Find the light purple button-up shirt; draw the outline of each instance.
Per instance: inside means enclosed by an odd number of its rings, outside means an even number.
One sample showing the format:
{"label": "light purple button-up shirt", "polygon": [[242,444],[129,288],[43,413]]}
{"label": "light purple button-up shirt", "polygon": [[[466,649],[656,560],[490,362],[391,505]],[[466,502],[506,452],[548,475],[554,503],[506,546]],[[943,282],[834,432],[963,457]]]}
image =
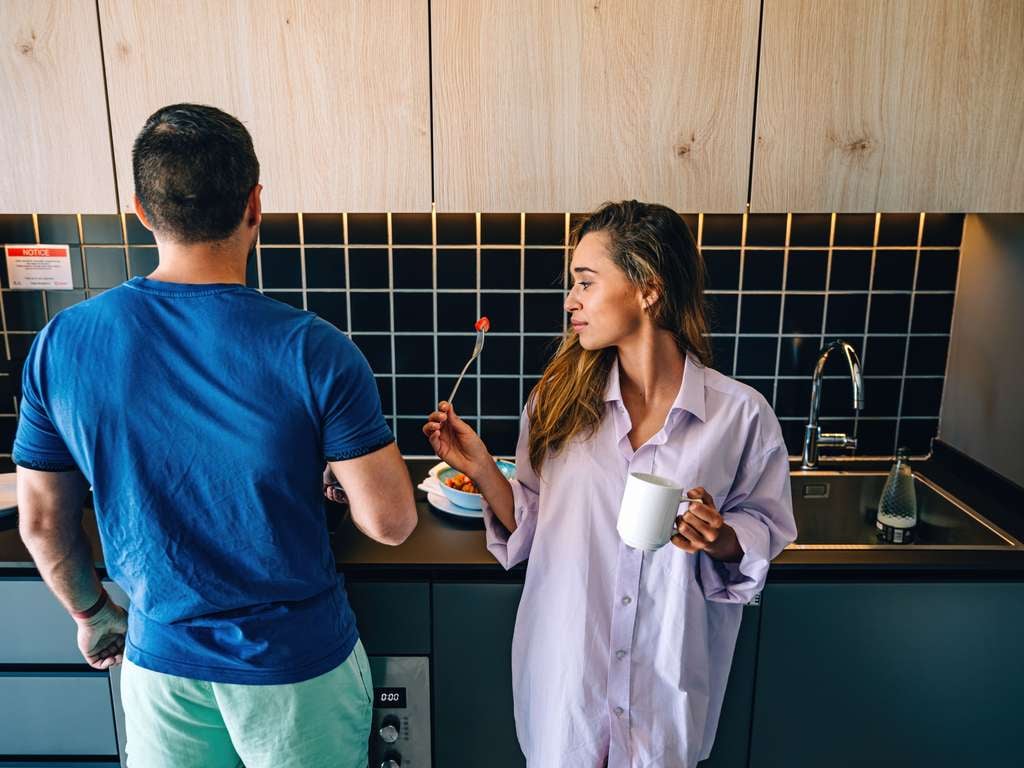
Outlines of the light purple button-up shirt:
{"label": "light purple button-up shirt", "polygon": [[[602,766],[607,755],[609,768],[691,768],[711,752],[744,605],[763,588],[770,561],[795,539],[787,453],[779,424],[768,403],[757,391],[687,358],[681,387],[661,430],[634,452],[627,438],[632,426],[620,394],[618,363],[612,366],[606,391],[605,418],[591,439],[578,439],[548,457],[539,477],[528,460],[528,417],[524,411],[517,451],[517,477],[513,484],[517,530],[510,535],[485,504],[484,516],[488,549],[506,569],[530,557],[511,650],[516,731],[530,766]],[[650,554],[629,547],[617,536],[616,518],[627,475],[638,470],[671,478],[687,490],[704,485],[727,523],[735,530],[745,555],[738,564],[724,563],[668,545]]]}

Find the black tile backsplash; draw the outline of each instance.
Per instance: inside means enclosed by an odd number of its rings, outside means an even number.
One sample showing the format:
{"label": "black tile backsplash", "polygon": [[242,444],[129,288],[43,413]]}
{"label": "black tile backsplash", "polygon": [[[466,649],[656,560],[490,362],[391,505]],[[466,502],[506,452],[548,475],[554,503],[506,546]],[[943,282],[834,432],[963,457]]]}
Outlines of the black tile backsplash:
{"label": "black tile backsplash", "polygon": [[878,246],[917,246],[920,218],[919,214],[887,214],[881,218],[878,240]]}
{"label": "black tile backsplash", "polygon": [[386,248],[349,248],[348,253],[350,285],[354,289],[389,289],[389,256]]}
{"label": "black tile backsplash", "polygon": [[431,251],[425,249],[395,248],[393,252],[394,288],[399,289],[433,289],[433,261]]}
{"label": "black tile backsplash", "polygon": [[784,255],[782,250],[767,251],[757,250],[748,250],[745,256],[743,274],[743,290],[781,290],[783,281],[783,267]]}
{"label": "black tile backsplash", "polygon": [[308,244],[340,244],[344,243],[343,230],[343,217],[339,214],[305,214],[303,218],[303,243]]}
{"label": "black tile backsplash", "polygon": [[481,242],[488,244],[509,244],[513,245],[521,243],[521,218],[519,214],[481,214]]}
{"label": "black tile backsplash", "polygon": [[876,216],[872,214],[846,214],[836,217],[834,240],[834,246],[871,246],[874,241],[874,233]]}
{"label": "black tile backsplash", "polygon": [[792,294],[786,296],[783,315],[782,333],[812,334],[820,331],[824,307],[824,296],[809,294]]}
{"label": "black tile backsplash", "polygon": [[81,239],[78,227],[77,217],[73,215],[49,214],[38,215],[39,237],[40,243],[47,244],[79,244]]}
{"label": "black tile backsplash", "polygon": [[96,214],[81,216],[82,228],[82,243],[87,244],[120,244],[124,243],[121,219],[118,215]]}
{"label": "black tile backsplash", "polygon": [[262,284],[265,289],[302,289],[302,265],[301,252],[298,247],[290,248],[272,248],[268,247],[262,249],[261,257],[262,277]]}
{"label": "black tile backsplash", "polygon": [[551,245],[564,245],[566,233],[566,219],[564,214],[527,214],[525,218],[525,244],[530,246]]}
{"label": "black tile backsplash", "polygon": [[[264,214],[259,244],[248,265],[247,282],[270,297],[316,313],[350,335],[374,370],[384,409],[406,455],[423,455],[430,451],[420,429],[427,410],[447,394],[474,346],[473,322],[484,313],[493,325],[480,360],[469,368],[455,404],[498,454],[514,452],[520,409],[563,334],[567,261],[566,232],[581,214],[541,213],[519,214],[431,213]],[[865,383],[865,409],[855,415],[844,361],[836,354],[826,367],[820,416],[823,429],[857,433],[860,454],[889,454],[906,443],[914,453],[926,452],[936,429],[944,377],[964,216],[905,214],[702,214],[683,214],[701,245],[707,266],[711,341],[717,369],[759,390],[777,411],[791,453],[799,454],[810,401],[810,377],[822,344],[841,336],[861,354]],[[71,215],[0,215],[0,243],[67,243],[70,247],[75,291],[11,291],[1,262],[4,338],[10,360],[23,360],[37,331],[57,312],[132,277],[151,273],[159,257],[151,233],[134,217]],[[10,373],[0,375],[0,418],[15,419]]]}
{"label": "black tile backsplash", "polygon": [[260,226],[260,240],[263,245],[291,244],[296,245],[300,244],[298,218],[297,214],[263,214]]}
{"label": "black tile backsplash", "polygon": [[388,241],[388,230],[387,215],[380,213],[369,213],[365,214],[347,214],[347,231],[349,244],[386,245]]}
{"label": "black tile backsplash", "polygon": [[304,252],[306,276],[306,284],[309,289],[344,289],[346,285],[345,262],[345,253],[343,248],[307,247]]}
{"label": "black tile backsplash", "polygon": [[927,247],[937,246],[960,247],[965,218],[964,214],[930,214],[925,217],[924,228],[921,245]]}
{"label": "black tile backsplash", "polygon": [[787,216],[783,214],[752,214],[748,218],[746,241],[747,246],[784,246],[786,239]]}
{"label": "black tile backsplash", "polygon": [[14,243],[12,244],[35,243],[35,231],[31,214],[0,214],[0,244]]}
{"label": "black tile backsplash", "polygon": [[392,236],[394,244],[409,244],[428,245],[432,243],[432,227],[430,214],[408,213],[410,214],[392,214]]}
{"label": "black tile backsplash", "polygon": [[485,289],[518,289],[520,284],[519,266],[520,256],[520,250],[504,249],[480,249],[480,288]]}
{"label": "black tile backsplash", "polygon": [[740,264],[740,252],[736,250],[709,250],[704,253],[707,272],[707,286],[709,290],[736,290],[739,286]]}
{"label": "black tile backsplash", "polygon": [[751,294],[742,296],[742,312],[740,318],[740,333],[774,334],[778,332],[779,324],[779,315],[781,304],[781,294]]}
{"label": "black tile backsplash", "polygon": [[447,214],[436,214],[437,243],[447,245],[476,245],[476,215],[471,213],[467,214],[447,213]]}
{"label": "black tile backsplash", "polygon": [[347,310],[347,299],[345,293],[338,291],[326,292],[310,290],[306,293],[308,310],[313,312],[343,331],[348,331]]}
{"label": "black tile backsplash", "polygon": [[86,247],[85,252],[87,267],[87,280],[89,288],[109,288],[120,284],[127,279],[126,255],[124,248],[96,248]]}
{"label": "black tile backsplash", "polygon": [[808,250],[806,251],[790,251],[787,258],[786,285],[787,290],[794,291],[821,291],[825,290],[828,267],[828,251]]}

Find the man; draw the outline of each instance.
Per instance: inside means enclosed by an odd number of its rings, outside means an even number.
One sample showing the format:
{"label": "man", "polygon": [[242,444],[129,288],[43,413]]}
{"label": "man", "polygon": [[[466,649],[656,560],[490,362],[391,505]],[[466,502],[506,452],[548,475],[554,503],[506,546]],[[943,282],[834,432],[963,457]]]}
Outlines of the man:
{"label": "man", "polygon": [[[318,318],[244,288],[246,262],[257,238],[261,217],[259,166],[248,131],[235,118],[211,107],[182,104],[162,108],[149,118],[133,146],[135,209],[140,221],[155,233],[160,265],[146,278],[137,278],[58,314],[37,337],[25,366],[21,413],[15,445],[21,534],[45,581],[78,622],[78,644],[89,665],[102,670],[125,659],[122,681],[129,766],[167,766],[364,766],[372,702],[368,665],[331,551],[322,503],[322,470],[326,461],[348,496],[352,519],[368,536],[387,544],[399,545],[417,524],[411,481],[388,427],[368,363],[345,335]],[[101,589],[81,527],[81,508],[90,483],[108,572],[130,597],[128,617]]]}

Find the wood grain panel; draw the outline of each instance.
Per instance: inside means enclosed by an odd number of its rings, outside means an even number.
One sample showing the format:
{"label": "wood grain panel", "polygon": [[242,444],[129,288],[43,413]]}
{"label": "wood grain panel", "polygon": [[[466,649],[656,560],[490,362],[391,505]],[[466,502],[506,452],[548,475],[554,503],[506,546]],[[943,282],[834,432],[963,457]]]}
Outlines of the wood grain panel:
{"label": "wood grain panel", "polygon": [[754,211],[1024,211],[1024,36],[1024,4],[1017,0],[765,0],[751,207]]}
{"label": "wood grain panel", "polygon": [[95,2],[91,0],[4,0],[0,5],[0,130],[0,213],[113,213],[117,210]]}
{"label": "wood grain panel", "polygon": [[268,4],[245,0],[100,0],[121,205],[128,211],[132,197],[130,146],[148,116],[160,106],[184,101],[212,104],[238,117],[251,132],[261,162],[264,210],[313,212],[402,210],[429,211],[431,201],[430,174],[428,19],[427,0],[285,0]]}
{"label": "wood grain panel", "polygon": [[757,0],[739,2],[628,0],[594,0],[552,3],[548,0],[436,0],[432,4],[435,189],[438,210],[588,210],[608,199],[636,198],[665,203],[679,210],[742,211],[746,203],[759,9]]}

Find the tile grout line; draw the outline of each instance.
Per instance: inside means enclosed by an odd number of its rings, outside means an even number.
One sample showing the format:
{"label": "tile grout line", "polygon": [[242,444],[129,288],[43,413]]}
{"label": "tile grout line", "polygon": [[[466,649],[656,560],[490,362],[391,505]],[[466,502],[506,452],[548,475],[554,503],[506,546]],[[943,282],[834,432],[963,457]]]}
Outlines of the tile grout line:
{"label": "tile grout line", "polygon": [[[481,249],[482,241],[482,213],[478,211],[474,213],[475,217],[476,262],[475,277],[476,284],[475,297],[475,312],[476,318],[480,318],[481,307],[482,261]],[[481,415],[481,391],[480,378],[476,380],[476,415],[475,422],[477,435],[480,435],[482,426]],[[482,372],[479,356],[474,362],[473,367],[479,376]]]}
{"label": "tile grout line", "polygon": [[[870,318],[872,302],[872,290],[874,286],[874,277],[877,261],[877,252],[879,239],[881,219],[881,213],[876,212],[869,266],[869,279],[865,313],[865,318],[862,337],[862,344],[860,354],[861,374],[864,375],[867,346],[867,339],[870,326]],[[859,425],[862,413],[858,410],[854,410],[854,428],[853,433],[859,444]],[[863,395],[866,404],[867,398],[866,386]]]}
{"label": "tile grout line", "polygon": [[348,213],[343,211],[342,215],[342,234],[343,264],[345,280],[346,322],[347,332],[350,340],[353,334],[351,303],[351,284],[350,271]]}
{"label": "tile grout line", "polygon": [[433,382],[433,402],[435,408],[439,402],[440,395],[439,376],[439,359],[438,336],[439,325],[438,306],[438,264],[437,241],[437,219],[436,204],[432,203],[431,208],[431,239],[432,243],[431,254],[431,270],[433,326],[432,332],[433,350],[433,361],[434,373],[432,378]]}
{"label": "tile grout line", "polygon": [[526,394],[525,387],[524,359],[525,355],[525,267],[526,253],[525,249],[526,239],[526,215],[524,211],[521,215],[521,225],[520,240],[521,246],[519,264],[520,268],[519,275],[519,349],[518,382],[519,403],[520,407],[523,405]]}
{"label": "tile grout line", "polygon": [[[902,370],[900,382],[897,412],[897,422],[896,437],[893,456],[900,446],[903,420],[903,406],[911,334],[914,316],[915,295],[912,291],[910,298],[910,305],[908,313],[907,327]],[[915,255],[914,273],[912,287],[916,287],[920,260],[920,246],[923,240],[923,232],[925,224],[925,213],[921,212],[919,216],[917,240],[918,250]]]}
{"label": "tile grout line", "polygon": [[[777,399],[780,370],[781,350],[783,335],[785,306],[786,302],[786,291],[788,280],[788,247],[791,237],[792,213],[787,213],[784,241],[786,247],[783,252],[782,295],[780,302],[775,367],[772,392],[772,408]],[[739,340],[737,337],[737,355]]]}
{"label": "tile grout line", "polygon": [[[36,245],[40,245],[41,243],[38,219],[38,213],[31,213],[35,243]],[[44,289],[39,291],[43,306],[44,318],[44,322],[48,322],[50,318],[47,296],[47,291]]]}
{"label": "tile grout line", "polygon": [[386,214],[386,233],[387,241],[386,250],[388,262],[388,282],[389,286],[388,295],[390,329],[389,340],[391,363],[391,378],[392,384],[391,401],[391,409],[392,421],[396,442],[398,437],[397,398],[397,379],[396,346],[395,342],[396,332],[394,294],[393,228],[393,214],[389,210]]}
{"label": "tile grout line", "polygon": [[304,231],[304,213],[298,212],[299,251],[300,271],[301,297],[302,297],[302,309],[308,312],[308,304],[306,272]]}
{"label": "tile grout line", "polygon": [[[748,214],[746,210],[742,215],[741,226],[741,233],[739,253],[739,269],[737,295],[737,309],[735,323],[735,342],[733,350],[732,376],[735,377],[738,364],[738,353],[741,324],[744,274],[745,268],[745,250],[748,222]],[[703,230],[703,212],[700,219]]]}

